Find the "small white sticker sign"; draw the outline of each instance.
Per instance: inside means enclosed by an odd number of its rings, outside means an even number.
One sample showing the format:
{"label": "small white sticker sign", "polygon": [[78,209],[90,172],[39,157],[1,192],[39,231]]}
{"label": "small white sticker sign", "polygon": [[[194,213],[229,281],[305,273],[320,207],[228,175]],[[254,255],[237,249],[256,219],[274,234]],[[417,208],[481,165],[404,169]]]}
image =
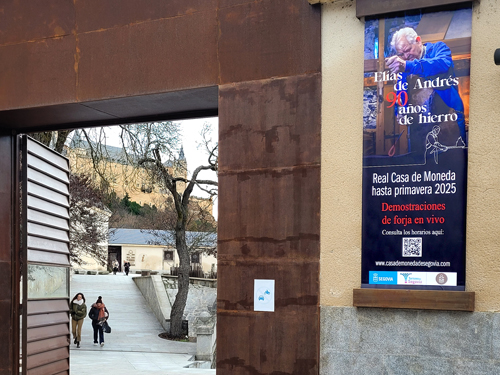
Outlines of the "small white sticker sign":
{"label": "small white sticker sign", "polygon": [[275,280],[255,279],[254,282],[254,311],[267,311],[274,312],[275,292]]}

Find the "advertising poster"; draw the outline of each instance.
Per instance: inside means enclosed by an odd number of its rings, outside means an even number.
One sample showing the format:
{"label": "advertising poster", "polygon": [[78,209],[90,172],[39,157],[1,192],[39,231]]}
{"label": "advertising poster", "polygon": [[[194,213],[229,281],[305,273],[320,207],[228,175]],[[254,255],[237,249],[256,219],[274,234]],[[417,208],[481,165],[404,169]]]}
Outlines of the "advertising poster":
{"label": "advertising poster", "polygon": [[362,288],[379,288],[465,290],[465,252],[470,66],[472,8],[468,7],[436,12],[410,12],[396,17],[366,20],[365,27],[363,147]]}

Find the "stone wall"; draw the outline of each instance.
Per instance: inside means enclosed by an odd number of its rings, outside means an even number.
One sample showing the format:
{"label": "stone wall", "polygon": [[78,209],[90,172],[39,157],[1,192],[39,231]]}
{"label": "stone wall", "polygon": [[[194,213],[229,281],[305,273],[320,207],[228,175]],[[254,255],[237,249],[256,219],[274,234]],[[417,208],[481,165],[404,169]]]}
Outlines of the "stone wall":
{"label": "stone wall", "polygon": [[373,374],[465,374],[469,375],[480,374],[500,374],[500,339],[497,334],[500,328],[500,313],[479,312],[473,313],[423,310],[382,309],[321,306],[321,342],[320,375],[353,374],[367,373],[367,368]]}
{"label": "stone wall", "polygon": [[[184,313],[183,319],[188,320],[189,328],[189,337],[196,337],[196,333],[194,331],[192,326],[196,318],[200,316],[201,313],[209,311],[213,315],[216,311],[215,303],[217,296],[217,288],[208,287],[197,284],[190,284],[188,297]],[[163,278],[163,283],[164,283],[169,305],[168,309],[170,309],[175,300],[177,292],[176,279]]]}
{"label": "stone wall", "polygon": [[161,276],[157,275],[152,276],[136,277],[132,278],[143,295],[154,314],[166,332],[170,330],[170,316],[171,306],[168,301],[167,296],[164,290]]}

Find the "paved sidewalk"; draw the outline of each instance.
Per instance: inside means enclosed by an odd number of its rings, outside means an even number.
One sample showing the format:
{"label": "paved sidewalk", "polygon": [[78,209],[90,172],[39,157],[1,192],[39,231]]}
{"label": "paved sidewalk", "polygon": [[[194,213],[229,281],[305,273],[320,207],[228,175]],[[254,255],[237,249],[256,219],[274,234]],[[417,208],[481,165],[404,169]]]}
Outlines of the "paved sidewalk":
{"label": "paved sidewalk", "polygon": [[86,318],[83,323],[81,348],[77,349],[72,343],[70,354],[70,366],[72,374],[85,375],[94,375],[98,372],[103,372],[107,375],[118,374],[153,374],[176,375],[180,374],[207,375],[214,375],[216,370],[183,368],[189,364],[196,351],[196,344],[170,341],[159,338],[158,335],[163,329],[152,312],[132,279],[132,275],[125,276],[121,272],[116,275],[72,275],[71,286],[71,299],[78,291],[85,295],[88,312],[98,296],[102,296],[110,315],[108,322],[112,329],[112,333],[104,335],[105,347],[93,346],[93,332],[90,319]]}

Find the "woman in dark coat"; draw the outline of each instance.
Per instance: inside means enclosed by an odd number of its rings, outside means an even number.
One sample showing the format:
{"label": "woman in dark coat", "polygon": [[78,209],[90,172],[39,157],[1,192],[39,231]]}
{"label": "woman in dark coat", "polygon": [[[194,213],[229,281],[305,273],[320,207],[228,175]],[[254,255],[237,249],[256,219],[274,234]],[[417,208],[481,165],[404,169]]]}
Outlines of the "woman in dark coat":
{"label": "woman in dark coat", "polygon": [[85,304],[85,298],[83,293],[77,293],[71,302],[71,308],[70,312],[72,320],[72,332],[74,340],[74,344],[76,344],[78,349],[80,347],[81,335],[81,331],[84,319],[87,314],[87,308]]}
{"label": "woman in dark coat", "polygon": [[99,341],[101,348],[104,344],[103,323],[109,318],[109,313],[102,301],[102,297],[100,295],[96,301],[97,302],[93,304],[89,313],[89,318],[92,318],[92,323],[94,339],[94,345],[98,345],[97,337],[99,333]]}

